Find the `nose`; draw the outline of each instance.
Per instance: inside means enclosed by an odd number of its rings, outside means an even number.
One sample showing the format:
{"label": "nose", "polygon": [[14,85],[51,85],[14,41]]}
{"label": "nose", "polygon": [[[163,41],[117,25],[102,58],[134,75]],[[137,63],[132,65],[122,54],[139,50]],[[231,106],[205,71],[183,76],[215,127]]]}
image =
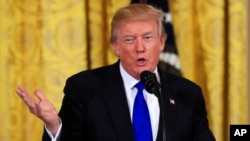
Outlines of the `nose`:
{"label": "nose", "polygon": [[141,53],[145,52],[145,48],[146,49],[144,44],[143,41],[144,40],[138,39],[137,42],[136,47],[136,51],[137,53]]}

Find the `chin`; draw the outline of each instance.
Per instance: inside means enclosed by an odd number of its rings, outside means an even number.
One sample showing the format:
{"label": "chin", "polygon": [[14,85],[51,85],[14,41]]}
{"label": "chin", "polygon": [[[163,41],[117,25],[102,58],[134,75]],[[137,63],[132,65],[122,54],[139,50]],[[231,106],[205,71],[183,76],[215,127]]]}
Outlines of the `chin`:
{"label": "chin", "polygon": [[150,71],[150,69],[146,68],[140,68],[139,73],[142,73],[144,71]]}

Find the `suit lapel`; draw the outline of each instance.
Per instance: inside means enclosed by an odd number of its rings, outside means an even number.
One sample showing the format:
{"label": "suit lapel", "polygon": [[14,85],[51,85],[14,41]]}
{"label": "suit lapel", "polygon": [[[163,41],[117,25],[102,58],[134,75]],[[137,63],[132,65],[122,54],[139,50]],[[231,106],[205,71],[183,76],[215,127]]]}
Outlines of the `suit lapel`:
{"label": "suit lapel", "polygon": [[109,112],[113,122],[114,128],[116,129],[119,140],[120,141],[132,141],[133,139],[133,131],[130,116],[129,110],[127,102],[122,78],[121,77],[118,64],[112,68],[115,69],[105,76],[105,79],[109,79],[107,84],[103,92],[104,94],[103,96],[107,106]]}
{"label": "suit lapel", "polygon": [[[111,118],[113,122],[114,128],[116,129],[118,137],[118,140],[123,141],[132,141],[133,139],[133,131],[129,111],[128,105],[123,83],[119,69],[119,62],[118,62],[110,68],[109,73],[106,73],[103,80],[107,82],[106,86],[103,90],[103,95],[107,108],[110,113]],[[168,141],[172,141],[174,139],[176,124],[177,112],[177,107],[178,103],[172,103],[171,104],[170,99],[176,100],[174,98],[173,91],[171,88],[171,77],[167,76],[169,75],[164,72],[161,72],[159,68],[160,73],[161,81],[162,88],[161,86],[161,91],[165,106],[165,111],[166,133],[166,137]],[[162,123],[160,120],[160,124],[158,134],[157,141],[162,140]]]}
{"label": "suit lapel", "polygon": [[[173,92],[171,88],[171,78],[165,73],[167,72],[161,72],[160,70],[161,82],[161,93],[164,101],[165,109],[165,114],[166,132],[166,137],[168,141],[172,141],[174,137],[175,133],[176,124],[177,114],[177,104],[174,98]],[[162,132],[162,127],[163,126],[158,126],[161,128],[159,128],[160,130],[158,131]],[[162,140],[162,134],[163,133],[159,134],[158,134],[160,137]],[[160,121],[160,124],[162,124],[162,121]],[[173,100],[172,101],[172,102],[169,101]],[[156,140],[158,141],[158,139]]]}

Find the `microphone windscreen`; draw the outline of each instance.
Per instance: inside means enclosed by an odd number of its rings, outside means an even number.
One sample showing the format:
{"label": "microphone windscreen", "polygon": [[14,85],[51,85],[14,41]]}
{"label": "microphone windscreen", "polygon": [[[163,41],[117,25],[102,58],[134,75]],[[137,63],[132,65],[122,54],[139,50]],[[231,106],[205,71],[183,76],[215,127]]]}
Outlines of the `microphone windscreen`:
{"label": "microphone windscreen", "polygon": [[149,93],[153,93],[153,91],[152,91],[154,87],[154,73],[153,73],[149,71],[143,71],[140,76],[141,81],[143,82],[146,88],[146,89]]}

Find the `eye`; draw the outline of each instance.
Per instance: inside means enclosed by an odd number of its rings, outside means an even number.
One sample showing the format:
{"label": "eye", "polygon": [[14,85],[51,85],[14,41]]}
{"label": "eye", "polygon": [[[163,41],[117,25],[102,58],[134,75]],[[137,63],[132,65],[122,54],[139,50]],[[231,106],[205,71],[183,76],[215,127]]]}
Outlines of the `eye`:
{"label": "eye", "polygon": [[149,41],[150,41],[154,38],[153,37],[152,35],[148,35],[144,37],[144,40]]}
{"label": "eye", "polygon": [[129,44],[133,43],[134,39],[133,37],[128,37],[124,39],[124,42],[128,44]]}

